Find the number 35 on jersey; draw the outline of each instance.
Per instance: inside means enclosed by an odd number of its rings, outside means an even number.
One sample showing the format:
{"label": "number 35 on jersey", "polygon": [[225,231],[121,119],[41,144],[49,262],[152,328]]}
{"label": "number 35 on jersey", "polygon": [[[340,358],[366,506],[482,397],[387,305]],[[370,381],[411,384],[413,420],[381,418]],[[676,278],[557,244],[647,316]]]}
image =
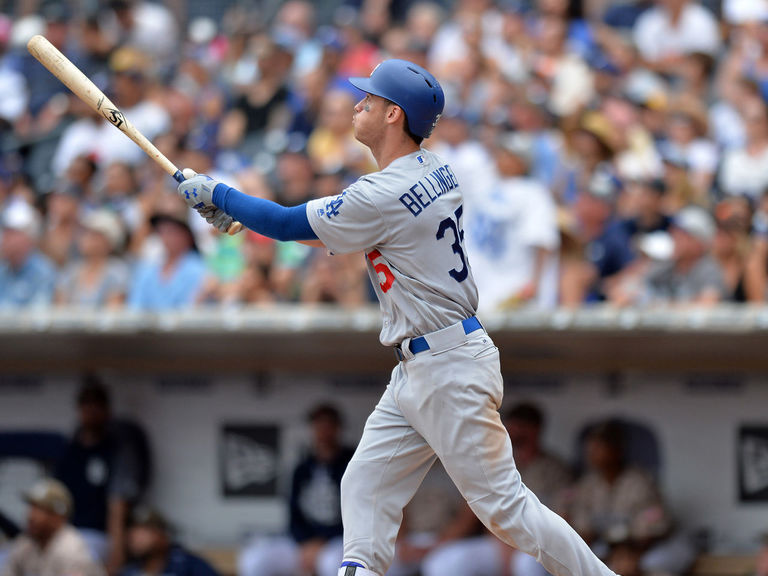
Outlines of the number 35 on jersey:
{"label": "number 35 on jersey", "polygon": [[[459,265],[447,271],[447,274],[457,282],[463,282],[467,277],[469,271],[463,246],[464,232],[460,222],[464,207],[460,205],[454,212],[455,218],[446,218],[440,222],[435,237],[438,242],[446,239],[446,233],[450,232],[446,240],[451,241],[450,235],[453,241],[449,246],[456,256]],[[380,289],[385,293],[390,289],[395,281],[395,277],[378,249],[374,249],[367,253],[367,257],[373,266],[378,276]]]}

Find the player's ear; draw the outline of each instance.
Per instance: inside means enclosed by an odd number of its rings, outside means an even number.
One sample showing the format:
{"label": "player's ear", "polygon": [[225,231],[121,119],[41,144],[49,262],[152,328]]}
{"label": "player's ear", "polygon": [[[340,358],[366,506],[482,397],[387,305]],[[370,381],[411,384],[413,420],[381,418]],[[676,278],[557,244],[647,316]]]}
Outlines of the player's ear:
{"label": "player's ear", "polygon": [[402,117],[404,120],[404,111],[396,104],[392,103],[388,108],[386,119],[389,124],[394,124],[398,122]]}

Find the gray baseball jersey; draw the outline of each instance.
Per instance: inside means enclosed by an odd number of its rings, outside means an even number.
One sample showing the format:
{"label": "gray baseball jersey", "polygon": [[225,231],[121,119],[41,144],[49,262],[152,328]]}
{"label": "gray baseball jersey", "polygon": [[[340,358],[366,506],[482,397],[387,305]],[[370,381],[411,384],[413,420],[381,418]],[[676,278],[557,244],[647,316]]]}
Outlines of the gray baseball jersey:
{"label": "gray baseball jersey", "polygon": [[423,149],[395,160],[382,171],[363,176],[337,196],[311,200],[306,207],[309,223],[321,241],[335,254],[365,251],[369,273],[381,305],[383,325],[379,340],[386,345],[395,345],[406,338],[430,333],[474,315],[478,304],[478,294],[464,246],[463,211],[461,188],[451,168],[435,153]]}

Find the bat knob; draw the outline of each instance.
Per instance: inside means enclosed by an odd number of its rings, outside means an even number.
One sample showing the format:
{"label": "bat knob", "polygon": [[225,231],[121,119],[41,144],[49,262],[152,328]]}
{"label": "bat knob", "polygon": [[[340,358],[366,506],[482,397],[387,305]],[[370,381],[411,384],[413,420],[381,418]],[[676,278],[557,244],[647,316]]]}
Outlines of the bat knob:
{"label": "bat knob", "polygon": [[235,221],[229,227],[227,231],[228,235],[233,236],[237,234],[243,229],[243,225],[239,222]]}

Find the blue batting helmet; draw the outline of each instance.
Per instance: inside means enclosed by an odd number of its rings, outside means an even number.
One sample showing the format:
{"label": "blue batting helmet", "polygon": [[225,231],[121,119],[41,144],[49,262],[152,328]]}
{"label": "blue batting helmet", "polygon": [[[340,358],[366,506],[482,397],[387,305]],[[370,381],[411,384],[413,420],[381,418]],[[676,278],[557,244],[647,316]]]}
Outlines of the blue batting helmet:
{"label": "blue batting helmet", "polygon": [[349,79],[351,84],[363,91],[392,101],[404,110],[410,131],[418,136],[428,139],[444,108],[444,92],[435,77],[425,69],[409,61],[398,59],[390,59],[382,62],[375,68],[369,77],[354,77]]}

